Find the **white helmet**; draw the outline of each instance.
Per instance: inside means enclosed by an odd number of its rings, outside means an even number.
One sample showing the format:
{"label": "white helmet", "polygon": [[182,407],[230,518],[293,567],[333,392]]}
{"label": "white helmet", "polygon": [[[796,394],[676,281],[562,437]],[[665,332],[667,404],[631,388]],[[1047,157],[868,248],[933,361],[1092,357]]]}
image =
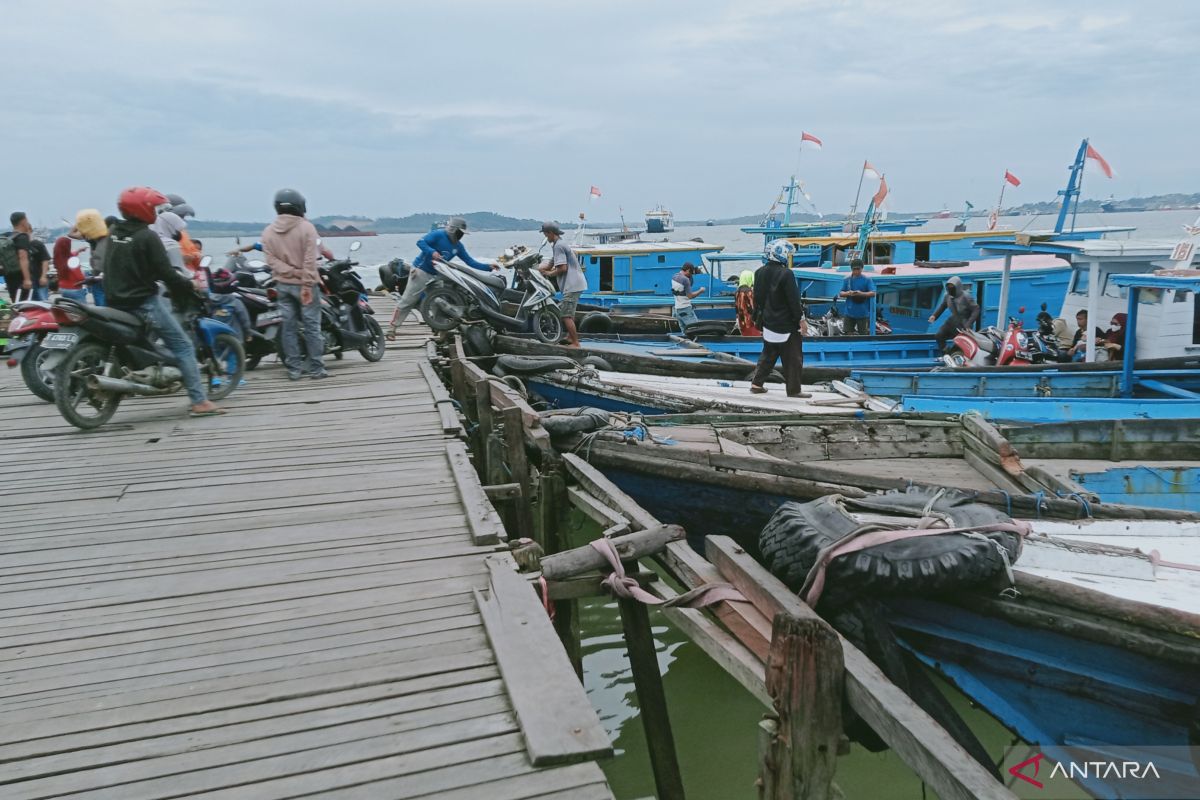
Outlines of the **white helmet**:
{"label": "white helmet", "polygon": [[796,250],[794,245],[783,239],[776,239],[767,246],[765,254],[768,261],[775,261],[789,266]]}

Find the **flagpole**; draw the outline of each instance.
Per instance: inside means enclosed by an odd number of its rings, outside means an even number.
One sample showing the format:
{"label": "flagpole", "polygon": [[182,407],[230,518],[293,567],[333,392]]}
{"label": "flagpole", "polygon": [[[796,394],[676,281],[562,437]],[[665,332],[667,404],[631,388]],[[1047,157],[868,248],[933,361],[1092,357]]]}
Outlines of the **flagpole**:
{"label": "flagpole", "polygon": [[858,185],[854,202],[849,213],[848,222],[853,223],[854,217],[861,194],[861,190],[865,176],[865,172],[867,163],[864,159],[864,163],[860,174],[860,178]]}
{"label": "flagpole", "polygon": [[1077,184],[1077,188],[1074,205],[1072,210],[1071,233],[1073,234],[1075,230],[1077,212],[1078,210],[1078,204],[1081,197],[1082,189],[1082,183],[1086,169],[1086,158],[1085,156],[1084,167],[1080,169]]}
{"label": "flagpole", "polygon": [[1008,181],[1006,176],[1002,181],[1001,191],[996,209],[996,213],[997,221],[1000,216],[1003,202],[1003,199]]}

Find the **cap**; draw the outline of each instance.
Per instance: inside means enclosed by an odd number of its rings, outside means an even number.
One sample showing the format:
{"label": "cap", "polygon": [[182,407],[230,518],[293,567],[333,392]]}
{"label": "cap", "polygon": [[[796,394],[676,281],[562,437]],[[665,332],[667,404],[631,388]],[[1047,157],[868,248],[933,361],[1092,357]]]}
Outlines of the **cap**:
{"label": "cap", "polygon": [[552,233],[556,235],[563,235],[563,230],[556,222],[548,221],[543,223],[540,229],[543,234],[548,233]]}

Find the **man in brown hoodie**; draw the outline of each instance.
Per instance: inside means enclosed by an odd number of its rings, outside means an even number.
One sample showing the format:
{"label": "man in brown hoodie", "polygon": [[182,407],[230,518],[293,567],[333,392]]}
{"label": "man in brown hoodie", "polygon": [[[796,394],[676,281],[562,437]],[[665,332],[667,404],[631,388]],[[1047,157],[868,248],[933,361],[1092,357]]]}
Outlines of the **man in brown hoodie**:
{"label": "man in brown hoodie", "polygon": [[[316,264],[318,246],[316,228],[303,217],[306,211],[306,199],[295,189],[282,189],[275,194],[274,206],[278,216],[275,221],[265,228],[262,235],[262,247],[275,280],[282,320],[280,338],[289,379],[298,380],[306,374],[314,378],[328,377],[322,361],[324,348],[320,330],[320,302],[319,275]],[[299,354],[299,340],[298,319],[302,324],[307,360],[307,370]]]}

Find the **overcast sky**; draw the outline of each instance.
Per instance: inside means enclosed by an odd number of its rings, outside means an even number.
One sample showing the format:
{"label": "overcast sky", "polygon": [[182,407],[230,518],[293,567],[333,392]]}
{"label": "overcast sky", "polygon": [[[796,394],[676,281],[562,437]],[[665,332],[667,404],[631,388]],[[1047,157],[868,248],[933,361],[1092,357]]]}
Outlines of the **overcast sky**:
{"label": "overcast sky", "polygon": [[[0,73],[5,75],[0,202],[47,225],[88,205],[111,211],[121,187],[141,183],[186,196],[204,220],[268,219],[273,190],[292,185],[308,195],[310,213],[400,216],[414,212],[491,210],[515,216],[567,219],[585,208],[596,219],[615,219],[619,205],[634,219],[660,201],[686,219],[764,212],[796,164],[801,129],[823,138],[824,150],[803,152],[799,171],[822,212],[846,211],[864,158],[886,173],[896,211],[994,204],[1005,168],[1022,179],[1005,204],[1052,199],[1083,136],[1115,167],[1116,179],[1088,172],[1085,197],[1200,191],[1200,162],[1194,149],[1200,114],[1195,98],[1200,2],[1114,1],[819,0],[528,2],[349,0],[334,3],[185,0],[39,1],[6,5]],[[604,196],[585,203],[591,184]]]}

